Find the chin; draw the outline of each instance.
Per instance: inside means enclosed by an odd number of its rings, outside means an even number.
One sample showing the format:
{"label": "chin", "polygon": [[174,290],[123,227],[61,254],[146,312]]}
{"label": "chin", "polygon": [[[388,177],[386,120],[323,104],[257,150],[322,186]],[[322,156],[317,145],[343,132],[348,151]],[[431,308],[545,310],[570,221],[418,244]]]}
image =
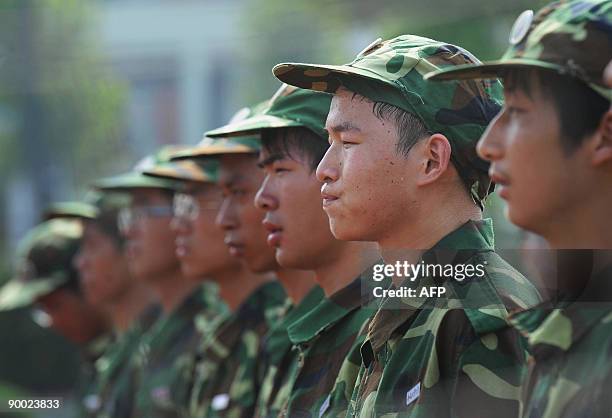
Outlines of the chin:
{"label": "chin", "polygon": [[279,248],[276,252],[276,260],[280,266],[284,268],[295,269],[308,269],[312,267],[300,257],[300,254],[291,254],[291,252]]}
{"label": "chin", "polygon": [[534,233],[538,234],[538,230],[537,226],[538,222],[536,221],[534,216],[513,209],[508,205],[505,212],[506,216],[510,222],[514,225],[518,227]]}
{"label": "chin", "polygon": [[345,241],[358,241],[365,240],[363,235],[358,232],[355,228],[355,223],[351,226],[348,225],[348,222],[336,222],[330,219],[330,229],[335,239]]}

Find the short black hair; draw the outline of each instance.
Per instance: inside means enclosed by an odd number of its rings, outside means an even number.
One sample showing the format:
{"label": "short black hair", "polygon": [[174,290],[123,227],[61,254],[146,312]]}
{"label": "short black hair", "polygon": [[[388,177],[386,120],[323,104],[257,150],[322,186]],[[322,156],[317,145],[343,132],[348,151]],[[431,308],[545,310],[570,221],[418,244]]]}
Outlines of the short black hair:
{"label": "short black hair", "polygon": [[574,77],[543,69],[515,69],[506,71],[502,74],[505,88],[511,91],[521,90],[531,98],[535,87],[534,78],[540,87],[543,97],[552,101],[560,120],[561,144],[566,153],[570,154],[580,146],[585,138],[594,133],[599,126],[603,116],[610,106],[610,102],[582,81]]}
{"label": "short black hair", "polygon": [[298,154],[306,160],[313,173],[329,147],[328,141],[307,128],[303,127],[285,127],[287,128],[264,129],[261,134],[262,149],[269,155],[296,160],[296,154]]}
{"label": "short black hair", "polygon": [[373,113],[380,120],[392,122],[396,126],[398,137],[397,152],[406,157],[407,157],[412,147],[420,140],[430,136],[433,134],[426,126],[424,122],[417,116],[413,114],[388,103],[378,102],[373,102]]}

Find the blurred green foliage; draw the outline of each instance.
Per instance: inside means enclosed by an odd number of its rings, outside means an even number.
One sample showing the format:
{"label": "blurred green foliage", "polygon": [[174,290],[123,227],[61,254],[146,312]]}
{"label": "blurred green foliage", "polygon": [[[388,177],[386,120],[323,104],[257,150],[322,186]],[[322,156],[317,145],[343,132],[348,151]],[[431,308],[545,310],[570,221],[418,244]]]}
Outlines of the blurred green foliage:
{"label": "blurred green foliage", "polygon": [[[460,2],[445,0],[380,0],[375,2],[370,0],[312,0],[305,2],[290,2],[282,0],[253,0],[247,3],[247,11],[243,15],[245,31],[250,34],[244,60],[240,65],[244,72],[240,82],[245,99],[250,103],[259,101],[270,95],[279,84],[269,71],[276,63],[288,61],[331,63],[341,64],[351,61],[356,54],[378,37],[385,39],[403,34],[413,34],[453,43],[466,48],[483,60],[497,58],[505,50],[511,26],[520,12],[528,8],[537,9],[548,2],[540,0],[516,0],[512,1],[494,0],[486,2],[479,0],[464,0]],[[252,81],[255,74],[258,82],[255,86]]]}
{"label": "blurred green foliage", "polygon": [[[0,195],[4,195],[12,179],[25,178],[32,181],[32,199],[40,212],[50,200],[62,195],[62,190],[81,191],[93,177],[108,173],[121,163],[122,147],[119,122],[124,98],[122,87],[106,75],[106,66],[98,53],[95,35],[89,32],[93,17],[89,2],[76,0],[3,0],[0,4],[0,178]],[[71,386],[76,378],[78,357],[74,347],[57,335],[34,324],[25,310],[0,314],[0,380],[40,393],[50,389],[61,390]],[[9,276],[8,255],[14,251],[7,247],[6,240],[0,240],[0,283]],[[0,205],[0,219],[5,218],[4,205]],[[7,235],[0,221],[0,237]]]}

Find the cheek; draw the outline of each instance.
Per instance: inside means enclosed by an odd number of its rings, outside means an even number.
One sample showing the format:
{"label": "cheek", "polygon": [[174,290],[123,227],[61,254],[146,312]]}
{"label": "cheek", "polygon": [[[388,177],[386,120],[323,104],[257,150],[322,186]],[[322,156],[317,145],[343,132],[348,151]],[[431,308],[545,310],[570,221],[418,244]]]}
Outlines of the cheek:
{"label": "cheek", "polygon": [[352,158],[346,158],[343,172],[345,187],[342,187],[347,194],[347,203],[350,203],[354,210],[359,213],[365,213],[378,210],[382,207],[387,206],[387,202],[397,190],[397,185],[402,182],[403,173],[399,168],[399,163],[395,161],[388,155],[383,154],[373,158],[369,156],[356,155]]}
{"label": "cheek", "polygon": [[[241,207],[239,213],[239,221],[241,226],[245,232],[248,236],[243,237],[247,239],[251,236],[258,236],[264,234],[265,231],[262,225],[262,221],[264,216],[264,212],[255,207],[253,203],[249,204],[245,202]],[[253,202],[252,198],[247,201]]]}

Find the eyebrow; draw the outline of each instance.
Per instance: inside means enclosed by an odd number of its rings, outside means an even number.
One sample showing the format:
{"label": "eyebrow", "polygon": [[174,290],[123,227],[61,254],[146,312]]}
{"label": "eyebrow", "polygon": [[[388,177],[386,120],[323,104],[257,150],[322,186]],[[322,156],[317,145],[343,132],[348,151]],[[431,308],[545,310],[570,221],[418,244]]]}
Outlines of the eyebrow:
{"label": "eyebrow", "polygon": [[346,121],[333,126],[329,128],[325,128],[325,130],[329,132],[332,131],[338,133],[346,132],[348,131],[361,132],[361,129],[350,122]]}
{"label": "eyebrow", "polygon": [[257,166],[262,169],[274,163],[275,162],[280,160],[284,160],[287,156],[278,153],[277,154],[273,154],[264,159],[260,161],[258,161]]}

